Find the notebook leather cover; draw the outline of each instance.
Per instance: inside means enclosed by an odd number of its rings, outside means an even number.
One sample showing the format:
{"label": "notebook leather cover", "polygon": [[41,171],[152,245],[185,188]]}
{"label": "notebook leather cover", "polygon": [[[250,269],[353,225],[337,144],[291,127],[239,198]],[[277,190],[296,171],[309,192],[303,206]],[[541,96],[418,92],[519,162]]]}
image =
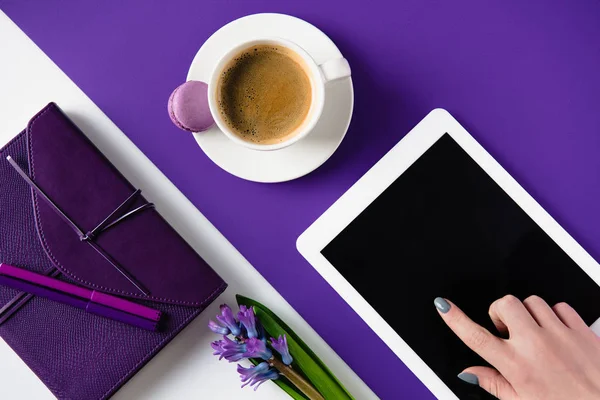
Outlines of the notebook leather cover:
{"label": "notebook leather cover", "polygon": [[[59,399],[104,399],[109,397],[170,341],[226,288],[225,283],[161,216],[155,208],[145,208],[92,238],[94,246],[87,244],[65,221],[16,171],[5,159],[10,156],[60,209],[84,232],[88,232],[116,210],[136,190],[54,103],[50,103],[31,120],[26,129],[0,150],[0,261],[36,272],[57,275],[58,279],[132,300],[161,311],[165,317],[158,332],[148,331],[116,321],[87,313],[83,310],[34,296],[23,303],[23,295],[16,290],[0,286],[0,335]],[[147,203],[140,194],[121,214]],[[143,288],[143,292],[114,266],[121,268]],[[108,260],[93,247],[98,245],[112,261]]]}

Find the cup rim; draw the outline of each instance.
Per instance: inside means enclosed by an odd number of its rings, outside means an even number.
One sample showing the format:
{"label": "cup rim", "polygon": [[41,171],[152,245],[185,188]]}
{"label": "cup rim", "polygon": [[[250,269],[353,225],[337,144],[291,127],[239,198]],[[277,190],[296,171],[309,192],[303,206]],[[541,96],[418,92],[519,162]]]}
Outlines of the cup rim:
{"label": "cup rim", "polygon": [[[320,69],[314,60],[303,48],[291,41],[278,37],[257,37],[245,41],[232,48],[221,57],[213,69],[208,84],[208,102],[210,111],[215,122],[219,129],[231,140],[237,144],[254,150],[267,151],[281,149],[292,145],[304,138],[312,131],[320,118],[324,107],[324,100],[325,92],[324,83]],[[284,142],[271,144],[259,144],[250,142],[241,138],[229,129],[221,117],[216,100],[217,84],[222,71],[226,64],[230,62],[233,57],[243,50],[254,45],[273,43],[289,48],[302,58],[311,74],[311,83],[313,86],[313,98],[311,104],[311,114],[306,118],[310,118],[301,131]]]}

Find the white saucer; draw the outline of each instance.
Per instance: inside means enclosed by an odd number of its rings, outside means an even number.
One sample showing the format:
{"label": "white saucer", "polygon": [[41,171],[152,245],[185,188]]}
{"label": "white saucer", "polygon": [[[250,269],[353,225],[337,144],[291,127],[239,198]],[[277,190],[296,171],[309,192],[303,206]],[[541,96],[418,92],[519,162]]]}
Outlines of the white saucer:
{"label": "white saucer", "polygon": [[[305,138],[293,145],[283,149],[272,151],[258,151],[249,149],[236,144],[225,136],[216,125],[204,132],[194,134],[196,141],[208,157],[220,167],[231,174],[246,180],[269,183],[289,181],[308,174],[323,164],[336,150],[346,134],[352,115],[354,99],[351,77],[326,84],[325,106],[320,120],[312,132]],[[207,40],[195,56],[187,76],[187,80],[198,80],[207,82],[215,64],[229,49],[246,40],[251,32],[253,36],[280,37],[294,42],[306,50],[318,64],[342,55],[334,43],[322,32],[312,25],[300,19],[282,14],[255,14],[234,21],[222,27]]]}

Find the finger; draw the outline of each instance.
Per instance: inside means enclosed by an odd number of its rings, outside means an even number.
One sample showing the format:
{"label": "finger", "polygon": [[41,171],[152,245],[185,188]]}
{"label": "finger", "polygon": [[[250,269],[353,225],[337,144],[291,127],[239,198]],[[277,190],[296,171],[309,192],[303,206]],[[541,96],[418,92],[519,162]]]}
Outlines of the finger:
{"label": "finger", "polygon": [[501,400],[517,400],[517,395],[511,384],[495,369],[487,367],[470,367],[457,376],[465,382],[471,384],[478,385],[489,393]]}
{"label": "finger", "polygon": [[499,317],[496,312],[492,312],[492,310],[491,305],[488,314],[489,316],[497,330],[501,335],[503,337],[508,337],[509,335],[508,327],[505,324]]}
{"label": "finger", "polygon": [[574,330],[581,331],[587,331],[591,330],[579,315],[571,306],[564,302],[562,302],[553,306],[552,309],[557,317],[565,325],[570,328]]}
{"label": "finger", "polygon": [[540,326],[548,328],[551,327],[555,327],[562,323],[550,306],[543,299],[538,296],[533,295],[524,300],[523,304],[537,323]]}
{"label": "finger", "polygon": [[505,358],[503,355],[506,350],[505,345],[502,340],[492,334],[484,328],[474,322],[455,305],[447,300],[439,297],[435,299],[434,303],[444,321],[457,336],[472,350],[490,363],[497,366],[497,363],[502,363]]}
{"label": "finger", "polygon": [[538,328],[538,326],[536,322],[520,300],[514,296],[508,295],[497,300],[490,306],[489,311],[490,317],[496,326],[506,327],[509,334],[528,329]]}

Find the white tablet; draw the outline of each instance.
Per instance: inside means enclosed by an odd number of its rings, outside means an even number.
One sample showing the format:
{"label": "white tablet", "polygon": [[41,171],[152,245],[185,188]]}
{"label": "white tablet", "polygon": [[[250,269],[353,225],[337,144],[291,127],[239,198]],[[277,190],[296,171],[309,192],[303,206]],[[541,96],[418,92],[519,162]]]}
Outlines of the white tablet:
{"label": "white tablet", "polygon": [[428,115],[297,239],[298,250],[432,392],[440,399],[492,399],[481,389],[461,382],[456,376],[466,367],[486,364],[456,338],[439,317],[433,305],[434,297],[441,296],[451,299],[476,321],[493,332],[494,328],[487,314],[489,304],[509,292],[523,299],[535,293],[553,304],[564,300],[574,307],[589,325],[600,316],[600,269],[597,262],[488,154],[448,112],[438,108]]}

